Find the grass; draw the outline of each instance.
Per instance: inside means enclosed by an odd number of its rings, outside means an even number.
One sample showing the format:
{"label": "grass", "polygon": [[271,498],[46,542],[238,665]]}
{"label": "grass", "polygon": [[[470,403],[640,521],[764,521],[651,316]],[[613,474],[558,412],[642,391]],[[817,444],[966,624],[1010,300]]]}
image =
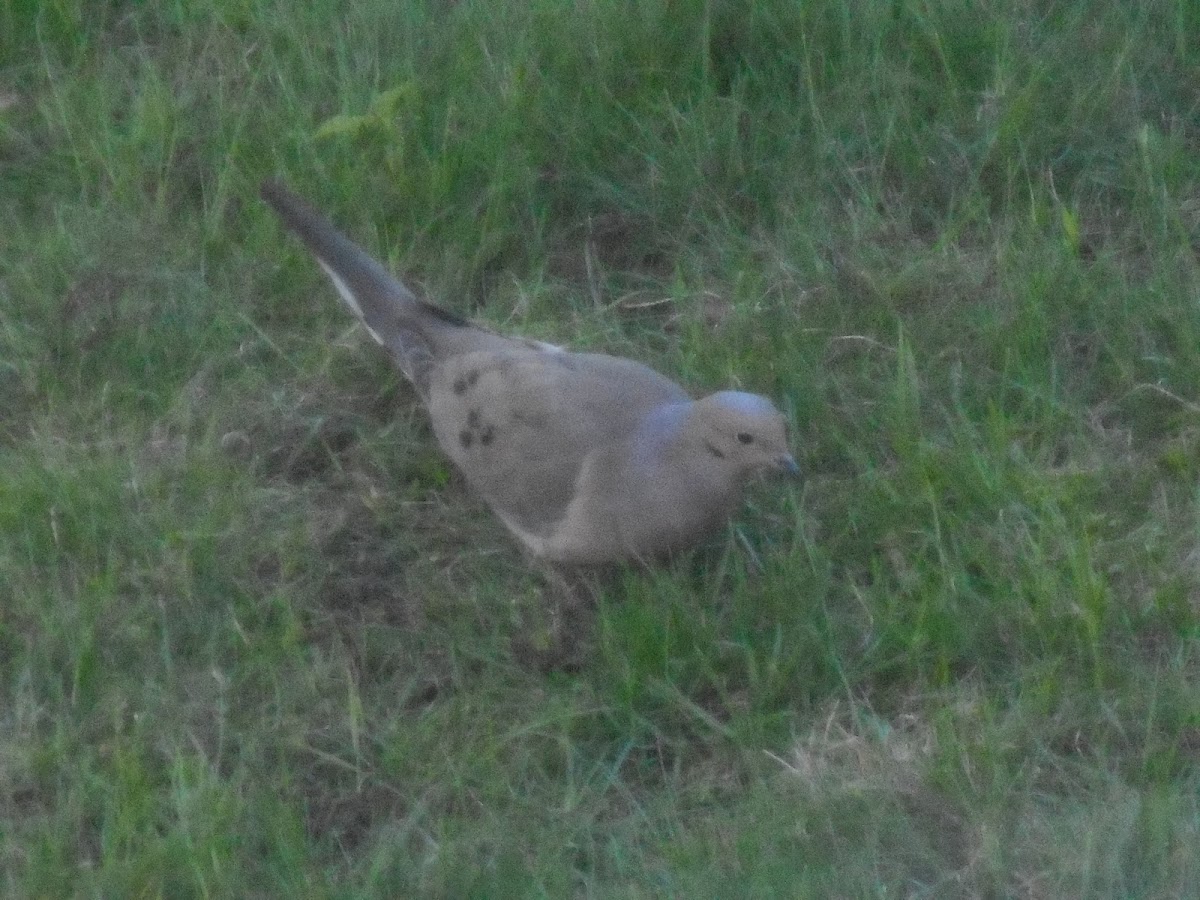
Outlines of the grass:
{"label": "grass", "polygon": [[[1200,894],[1200,306],[1200,8],[1189,0],[1117,4],[1073,0],[619,3],[284,3],[268,0],[143,4],[16,0],[0,8],[0,889],[5,896],[623,897],[860,896],[1184,897]],[[803,484],[759,486],[725,537],[654,572],[620,572],[595,584],[595,606],[567,609],[438,454],[413,394],[344,314],[319,272],[255,199],[259,180],[281,174],[443,304],[510,330],[644,359],[699,391],[737,385],[776,397],[792,419]]]}

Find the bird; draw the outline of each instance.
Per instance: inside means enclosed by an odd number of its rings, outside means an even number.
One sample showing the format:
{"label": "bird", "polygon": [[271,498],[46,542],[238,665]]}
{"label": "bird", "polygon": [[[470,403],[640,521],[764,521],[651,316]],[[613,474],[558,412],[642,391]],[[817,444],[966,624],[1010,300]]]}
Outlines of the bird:
{"label": "bird", "polygon": [[281,181],[269,179],[261,185],[260,196],[310,251],[344,303],[414,387],[429,416],[436,441],[475,492],[535,559],[568,566],[662,562],[722,529],[742,505],[746,483],[763,473],[798,474],[799,468],[790,449],[785,418],[773,402],[762,395],[725,389],[694,400],[682,386],[636,360],[594,352],[575,352],[535,340],[502,334],[421,298]]}

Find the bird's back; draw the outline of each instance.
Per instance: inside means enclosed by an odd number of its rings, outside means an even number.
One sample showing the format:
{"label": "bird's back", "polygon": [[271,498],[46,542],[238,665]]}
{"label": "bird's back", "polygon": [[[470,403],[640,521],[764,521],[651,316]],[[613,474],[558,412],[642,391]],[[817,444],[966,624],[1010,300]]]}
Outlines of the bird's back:
{"label": "bird's back", "polygon": [[435,368],[430,381],[429,412],[439,443],[476,489],[513,529],[539,535],[554,526],[565,514],[587,456],[628,438],[654,409],[690,400],[681,387],[638,362],[605,355],[529,349],[469,353],[451,357]]}

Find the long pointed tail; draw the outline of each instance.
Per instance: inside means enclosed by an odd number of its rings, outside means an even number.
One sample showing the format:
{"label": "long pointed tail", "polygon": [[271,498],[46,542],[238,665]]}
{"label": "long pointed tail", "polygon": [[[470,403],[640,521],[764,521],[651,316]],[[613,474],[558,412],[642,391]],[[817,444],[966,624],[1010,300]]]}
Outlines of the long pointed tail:
{"label": "long pointed tail", "polygon": [[268,180],[261,185],[260,195],[279,215],[283,223],[301,239],[330,279],[344,303],[364,325],[375,340],[389,350],[407,377],[422,388],[427,362],[433,351],[430,330],[441,326],[470,327],[466,321],[436,306],[423,302],[365,251],[342,233],[326,218],[280,181]]}

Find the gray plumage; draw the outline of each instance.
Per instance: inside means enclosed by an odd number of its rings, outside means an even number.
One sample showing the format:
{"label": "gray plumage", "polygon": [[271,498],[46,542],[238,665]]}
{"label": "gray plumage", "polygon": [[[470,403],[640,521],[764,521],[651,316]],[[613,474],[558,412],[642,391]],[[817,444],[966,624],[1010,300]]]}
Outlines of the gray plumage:
{"label": "gray plumage", "polygon": [[261,195],[313,253],[346,304],[417,388],[428,410],[439,445],[513,534],[537,556],[561,563],[589,564],[656,558],[695,543],[728,520],[740,503],[745,482],[763,470],[797,471],[788,449],[784,419],[770,401],[757,395],[725,390],[694,402],[680,386],[639,362],[603,354],[570,352],[538,342],[501,335],[417,298],[381,265],[281,183],[266,182]]}

